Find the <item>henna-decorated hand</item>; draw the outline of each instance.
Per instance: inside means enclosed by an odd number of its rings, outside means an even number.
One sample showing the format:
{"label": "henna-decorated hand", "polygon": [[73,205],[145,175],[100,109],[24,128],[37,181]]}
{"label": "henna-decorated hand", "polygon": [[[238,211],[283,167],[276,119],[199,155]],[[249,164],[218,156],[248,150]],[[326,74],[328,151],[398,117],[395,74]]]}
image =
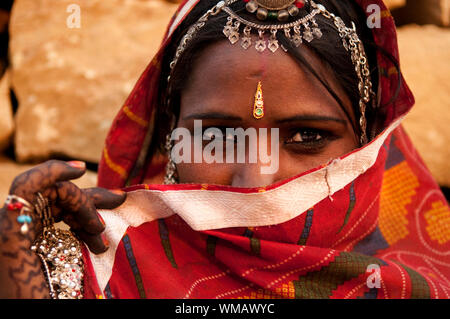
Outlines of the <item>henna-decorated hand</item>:
{"label": "henna-decorated hand", "polygon": [[[85,163],[76,161],[69,162],[50,160],[31,169],[17,176],[12,183],[9,193],[20,197],[35,205],[37,201],[36,193],[40,192],[43,196],[48,197],[55,222],[64,221],[79,238],[83,240],[92,252],[98,254],[107,250],[107,243],[103,238],[102,233],[105,227],[103,220],[97,212],[97,209],[112,209],[123,203],[126,197],[126,193],[98,188],[81,189],[69,181],[80,177],[86,172]],[[38,217],[34,216],[28,233],[24,235],[19,232],[20,225],[16,220],[18,213],[14,214],[3,207],[0,211],[0,283],[0,298],[39,298],[48,297],[48,291],[38,258],[29,248],[41,231],[42,226]]]}

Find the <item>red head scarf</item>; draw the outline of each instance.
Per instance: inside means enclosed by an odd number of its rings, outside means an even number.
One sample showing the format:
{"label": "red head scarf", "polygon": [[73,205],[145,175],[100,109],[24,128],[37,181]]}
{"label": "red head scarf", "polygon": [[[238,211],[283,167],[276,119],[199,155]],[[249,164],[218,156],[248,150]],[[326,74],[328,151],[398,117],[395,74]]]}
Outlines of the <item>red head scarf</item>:
{"label": "red head scarf", "polygon": [[[152,117],[158,105],[159,78],[161,69],[161,63],[166,47],[170,43],[173,32],[183,19],[199,1],[191,0],[182,3],[169,24],[166,34],[160,49],[143,73],[115,119],[107,137],[99,167],[98,182],[99,186],[109,188],[118,188],[130,185],[141,183],[145,177],[157,175],[165,165],[150,166],[149,171],[139,171],[140,168],[138,164],[140,157],[145,157],[145,147],[151,138],[151,130],[155,119]],[[379,89],[378,95],[381,99],[381,105],[385,105],[386,119],[386,124],[390,123],[395,119],[409,111],[414,103],[414,98],[403,79],[398,89],[399,77],[395,63],[379,52],[377,58],[380,77]],[[397,40],[394,22],[392,17],[382,1],[355,0],[364,10],[368,5],[376,3],[381,7],[381,28],[372,28],[375,43],[385,51],[390,53],[397,62],[399,62]],[[391,99],[399,89],[398,97],[390,104]]]}
{"label": "red head scarf", "polygon": [[[326,165],[265,188],[245,189],[208,185],[140,185],[145,178],[163,173],[164,162],[153,164],[145,172],[139,164],[145,157],[144,151],[152,135],[162,57],[175,29],[198,1],[190,0],[182,4],[170,24],[161,48],[144,72],[116,118],[108,135],[99,169],[99,186],[111,188],[128,187],[129,195],[126,203],[117,210],[101,212],[107,224],[106,234],[112,246],[107,253],[96,257],[85,250],[87,276],[85,284],[86,297],[135,298],[448,298],[450,294],[450,211],[445,199],[399,123],[399,119],[407,113],[414,103],[413,96],[391,60],[379,53],[377,57],[379,76],[378,95],[386,109],[386,129],[367,145]],[[385,5],[379,0],[354,0],[365,10],[369,4],[378,4],[381,9],[381,28],[373,28],[375,43],[399,61],[394,21]],[[397,99],[390,100],[398,92]]]}

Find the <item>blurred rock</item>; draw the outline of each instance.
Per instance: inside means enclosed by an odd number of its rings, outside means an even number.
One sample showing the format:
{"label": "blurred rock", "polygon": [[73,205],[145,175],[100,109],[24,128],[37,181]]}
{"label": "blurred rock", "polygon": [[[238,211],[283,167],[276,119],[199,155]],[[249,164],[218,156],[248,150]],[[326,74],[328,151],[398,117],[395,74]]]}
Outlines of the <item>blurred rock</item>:
{"label": "blurred rock", "polygon": [[[9,189],[12,182],[16,176],[33,167],[33,165],[24,165],[18,164],[7,158],[0,155],[0,203],[3,203],[9,193]],[[87,171],[85,175],[78,179],[71,181],[79,187],[82,188],[96,187],[97,174],[91,171]]]}
{"label": "blurred rock", "polygon": [[407,0],[406,5],[393,11],[392,13],[395,18],[397,25],[412,24],[410,23],[421,24],[434,24],[440,26],[450,26],[450,0]]}
{"label": "blurred rock", "polygon": [[411,137],[419,152],[440,185],[450,186],[450,104],[450,29],[437,27],[432,25],[425,26],[409,25],[398,29],[398,33],[401,67],[404,77],[411,89],[416,99],[416,104],[405,120],[404,124],[406,130]]}
{"label": "blurred rock", "polygon": [[11,138],[14,130],[14,124],[13,120],[12,107],[10,97],[10,78],[9,71],[6,71],[0,81],[0,151],[4,150],[10,143]]}
{"label": "blurred rock", "polygon": [[384,0],[385,5],[391,10],[398,7],[404,6],[406,4],[406,0]]}
{"label": "blurred rock", "polygon": [[72,0],[16,0],[13,7],[10,25],[11,43],[12,82],[19,104],[16,120],[17,125],[15,139],[17,159],[22,162],[30,160],[40,160],[55,155],[63,155],[73,158],[94,162],[99,162],[105,137],[115,115],[132,89],[139,76],[151,59],[159,46],[168,21],[178,6],[162,0],[79,0],[75,2],[80,7],[80,28],[77,28],[76,9]]}

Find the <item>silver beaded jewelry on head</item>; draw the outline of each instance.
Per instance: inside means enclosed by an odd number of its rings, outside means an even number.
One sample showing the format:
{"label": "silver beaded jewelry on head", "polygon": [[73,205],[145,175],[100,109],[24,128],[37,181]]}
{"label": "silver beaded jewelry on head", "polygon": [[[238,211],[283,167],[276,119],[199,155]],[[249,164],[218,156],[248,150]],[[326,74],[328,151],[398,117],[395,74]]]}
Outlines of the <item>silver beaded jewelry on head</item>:
{"label": "silver beaded jewelry on head", "polygon": [[[274,53],[280,48],[285,49],[279,44],[276,34],[281,31],[292,42],[295,47],[299,47],[304,41],[309,42],[322,37],[322,32],[315,17],[321,16],[331,20],[336,27],[344,48],[349,52],[358,79],[359,103],[360,116],[359,120],[360,136],[360,144],[364,146],[368,141],[367,132],[366,107],[373,99],[375,95],[373,91],[367,57],[362,43],[357,34],[355,25],[352,21],[352,27],[347,27],[341,18],[328,11],[323,5],[317,4],[312,0],[251,0],[246,4],[246,8],[249,13],[255,13],[258,20],[277,20],[273,23],[257,23],[249,21],[232,10],[229,6],[240,0],[228,0],[219,2],[200,17],[198,21],[191,26],[181,40],[170,65],[171,72],[168,78],[168,97],[171,93],[171,84],[170,79],[173,71],[178,61],[190,42],[203,27],[209,18],[221,12],[225,12],[229,16],[222,32],[233,45],[239,42],[242,48],[246,50],[252,46],[252,33],[258,35],[253,47],[259,52],[263,52],[267,49]],[[305,11],[305,4],[309,4],[310,12]]]}

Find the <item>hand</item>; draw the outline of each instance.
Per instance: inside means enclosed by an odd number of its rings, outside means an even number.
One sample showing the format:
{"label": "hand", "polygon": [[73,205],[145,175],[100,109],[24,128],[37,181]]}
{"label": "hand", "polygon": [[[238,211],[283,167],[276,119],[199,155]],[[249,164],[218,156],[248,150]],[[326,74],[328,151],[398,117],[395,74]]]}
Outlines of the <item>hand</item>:
{"label": "hand", "polygon": [[[96,209],[112,209],[122,204],[126,197],[126,193],[119,191],[112,191],[100,188],[81,189],[69,181],[80,177],[86,172],[85,163],[76,161],[70,162],[50,160],[31,169],[17,176],[12,183],[9,193],[21,197],[34,205],[37,201],[36,193],[40,192],[43,196],[49,199],[53,216],[55,222],[64,221],[79,238],[84,241],[90,250],[97,254],[106,251],[108,247],[102,235],[105,225]],[[20,225],[16,220],[17,216],[3,207],[0,212],[0,281],[4,287],[0,292],[0,296],[16,298],[21,297],[29,298],[42,297],[46,295],[45,282],[37,256],[29,249],[32,243],[41,232],[42,226],[38,217],[34,215],[29,232],[24,236],[19,231]],[[7,282],[12,282],[12,287],[7,286]]]}
{"label": "hand", "polygon": [[[50,160],[27,171],[16,177],[11,186],[9,193],[23,198],[33,204],[36,204],[36,193],[39,192],[52,203],[51,207],[54,218],[56,222],[63,221],[70,226],[71,230],[76,234],[84,241],[92,252],[98,254],[107,250],[107,243],[103,240],[101,234],[105,227],[104,223],[96,209],[111,209],[116,207],[123,203],[126,197],[125,193],[121,191],[111,191],[101,188],[91,188],[82,190],[68,180],[79,178],[85,173],[86,169],[85,164],[79,161],[67,162],[54,160]],[[40,230],[40,223],[37,219],[38,225],[38,230]]]}

